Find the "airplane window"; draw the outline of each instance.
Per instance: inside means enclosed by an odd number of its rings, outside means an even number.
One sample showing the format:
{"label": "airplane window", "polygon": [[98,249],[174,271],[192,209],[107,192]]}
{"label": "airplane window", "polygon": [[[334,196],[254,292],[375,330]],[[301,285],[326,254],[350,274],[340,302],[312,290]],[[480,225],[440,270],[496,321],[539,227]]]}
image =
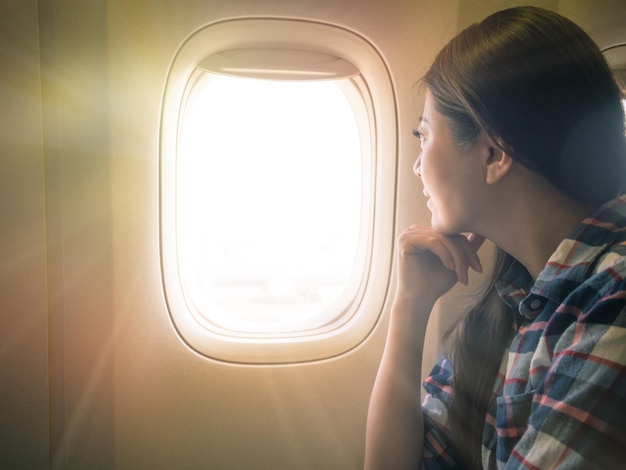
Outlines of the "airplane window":
{"label": "airplane window", "polygon": [[311,21],[259,18],[226,20],[198,29],[183,42],[172,61],[165,82],[161,112],[160,151],[160,241],[163,288],[172,325],[182,341],[199,354],[212,359],[238,363],[285,363],[320,360],[347,352],[364,340],[378,322],[390,284],[394,229],[397,135],[395,96],[387,66],[374,46],[356,33],[331,25]]}
{"label": "airplane window", "polygon": [[350,282],[355,270],[363,270],[364,244],[359,242],[363,206],[361,141],[355,113],[347,97],[335,81],[282,81],[220,76],[205,73],[194,85],[181,121],[177,168],[178,249],[181,273],[190,304],[204,319],[221,327],[240,332],[293,332],[325,324],[346,306],[335,306],[340,299],[353,299],[359,282]]}

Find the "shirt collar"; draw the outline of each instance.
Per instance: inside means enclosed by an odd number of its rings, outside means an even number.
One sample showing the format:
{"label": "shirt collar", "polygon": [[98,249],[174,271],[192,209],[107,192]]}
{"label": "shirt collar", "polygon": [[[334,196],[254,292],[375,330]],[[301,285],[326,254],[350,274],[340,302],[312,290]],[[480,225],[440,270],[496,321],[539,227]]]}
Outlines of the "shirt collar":
{"label": "shirt collar", "polygon": [[496,285],[499,294],[504,302],[510,307],[531,319],[539,313],[537,309],[530,310],[520,307],[522,302],[530,293],[534,298],[543,297],[560,304],[574,287],[587,278],[601,254],[618,239],[623,240],[626,236],[626,194],[610,201],[590,213],[559,245],[535,281],[521,263],[515,261]]}

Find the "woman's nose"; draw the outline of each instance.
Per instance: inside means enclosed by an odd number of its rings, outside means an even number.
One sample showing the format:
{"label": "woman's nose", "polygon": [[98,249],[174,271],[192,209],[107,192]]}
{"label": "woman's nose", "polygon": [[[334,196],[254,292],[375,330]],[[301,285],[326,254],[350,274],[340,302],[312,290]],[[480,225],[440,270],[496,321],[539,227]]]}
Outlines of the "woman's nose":
{"label": "woman's nose", "polygon": [[420,153],[417,158],[414,164],[413,169],[414,173],[420,178],[421,178],[421,153]]}

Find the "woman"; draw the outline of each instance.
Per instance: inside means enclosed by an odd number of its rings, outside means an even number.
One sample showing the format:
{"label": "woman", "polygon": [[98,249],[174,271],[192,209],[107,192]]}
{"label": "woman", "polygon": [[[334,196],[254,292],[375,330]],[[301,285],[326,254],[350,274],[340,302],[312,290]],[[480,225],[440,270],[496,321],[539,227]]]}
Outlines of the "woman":
{"label": "woman", "polygon": [[[520,7],[499,12],[464,30],[439,53],[423,80],[426,90],[425,107],[418,130],[422,150],[413,169],[422,180],[432,217],[431,227],[411,226],[398,239],[398,280],[385,349],[371,399],[367,426],[366,467],[378,469],[407,468],[622,468],[626,460],[626,199],[626,149],[620,91],[599,49],[579,27],[555,13],[532,7]],[[467,283],[468,270],[483,271],[476,251],[487,238],[499,248],[492,277],[483,297],[445,337],[445,355],[424,384],[427,393],[420,404],[420,369],[425,328],[434,303],[457,282]]]}

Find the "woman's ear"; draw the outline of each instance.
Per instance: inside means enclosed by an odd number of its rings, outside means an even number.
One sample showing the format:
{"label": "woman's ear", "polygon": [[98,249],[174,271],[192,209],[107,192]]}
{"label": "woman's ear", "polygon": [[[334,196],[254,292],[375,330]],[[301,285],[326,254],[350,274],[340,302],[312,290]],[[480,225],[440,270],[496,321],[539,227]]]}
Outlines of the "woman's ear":
{"label": "woman's ear", "polygon": [[486,163],[486,180],[487,184],[494,184],[501,180],[510,170],[513,165],[514,161],[509,155],[499,148],[491,145],[488,149],[488,155]]}

